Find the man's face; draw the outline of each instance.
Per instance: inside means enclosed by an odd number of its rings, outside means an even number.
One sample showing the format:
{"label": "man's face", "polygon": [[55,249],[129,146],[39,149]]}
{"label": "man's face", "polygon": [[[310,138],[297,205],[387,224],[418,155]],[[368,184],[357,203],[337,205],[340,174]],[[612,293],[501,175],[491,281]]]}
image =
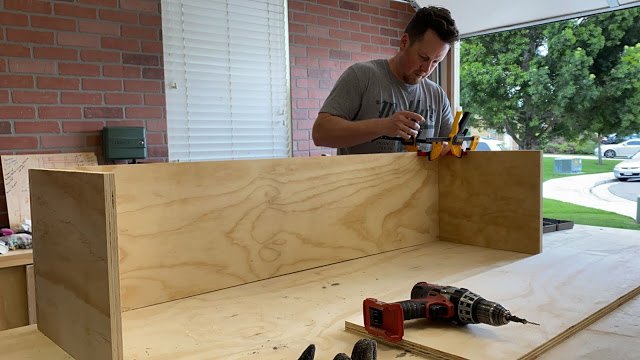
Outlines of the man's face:
{"label": "man's face", "polygon": [[401,54],[399,62],[402,80],[408,84],[417,84],[422,80],[431,74],[436,67],[444,58],[449,50],[450,46],[448,43],[442,41],[433,30],[428,30],[420,40],[416,41],[409,47],[409,36],[405,33],[401,39],[400,52]]}

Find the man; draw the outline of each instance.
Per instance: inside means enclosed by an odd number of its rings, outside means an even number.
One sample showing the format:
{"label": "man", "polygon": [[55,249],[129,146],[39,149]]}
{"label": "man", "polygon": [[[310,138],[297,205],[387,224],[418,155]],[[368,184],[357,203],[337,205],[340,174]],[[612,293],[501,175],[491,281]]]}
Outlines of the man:
{"label": "man", "polygon": [[401,38],[398,54],[389,59],[380,59],[352,65],[340,77],[323,105],[313,126],[312,137],[316,145],[338,148],[338,155],[403,151],[403,146],[399,141],[376,139],[382,136],[408,138],[417,136],[419,129],[423,130],[420,137],[448,136],[453,119],[450,103],[442,88],[427,78],[445,57],[453,43],[459,39],[459,33],[449,11],[439,7],[426,7],[418,10],[407,26]]}

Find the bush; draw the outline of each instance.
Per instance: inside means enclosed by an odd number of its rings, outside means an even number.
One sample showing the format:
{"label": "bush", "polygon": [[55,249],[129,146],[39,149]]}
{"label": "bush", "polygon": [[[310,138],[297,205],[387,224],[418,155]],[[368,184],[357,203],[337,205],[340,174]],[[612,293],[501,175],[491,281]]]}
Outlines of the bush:
{"label": "bush", "polygon": [[571,142],[567,141],[563,138],[556,138],[541,147],[544,153],[553,154],[592,154],[594,149],[597,145],[595,141],[586,139],[582,139],[575,141]]}

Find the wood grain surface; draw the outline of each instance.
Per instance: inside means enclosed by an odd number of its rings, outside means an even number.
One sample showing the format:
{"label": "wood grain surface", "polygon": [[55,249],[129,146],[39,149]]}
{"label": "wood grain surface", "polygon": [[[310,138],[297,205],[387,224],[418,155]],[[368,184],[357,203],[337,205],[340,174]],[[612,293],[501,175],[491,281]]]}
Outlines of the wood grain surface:
{"label": "wood grain surface", "polygon": [[12,250],[5,254],[0,256],[0,268],[17,266],[24,265],[28,265],[33,263],[32,249],[25,249],[21,250]]}
{"label": "wood grain surface", "polygon": [[115,174],[117,189],[121,298],[124,311],[315,267],[435,240],[438,236],[437,164],[411,154],[356,155],[354,156],[163,164],[99,167],[102,171],[111,171]]}
{"label": "wood grain surface", "polygon": [[505,151],[483,152],[479,151],[470,153],[462,159],[447,157],[439,159],[439,218],[440,240],[450,241],[532,254],[536,254],[542,251],[542,233],[541,229],[542,217],[542,156],[540,151]]}
{"label": "wood grain surface", "polygon": [[31,198],[31,210],[33,218],[34,256],[38,329],[78,360],[122,359],[121,331],[118,284],[114,174],[88,173],[69,171],[30,170]]}
{"label": "wood grain surface", "polygon": [[[541,326],[528,326],[516,323],[500,327],[493,327],[486,325],[474,325],[463,327],[426,326],[418,320],[407,324],[403,341],[399,345],[417,353],[432,354],[448,359],[531,359],[584,328],[640,293],[640,256],[640,242],[636,231],[619,231],[620,236],[602,237],[596,232],[571,235],[563,242],[546,241],[543,253],[468,278],[450,285],[467,288],[490,300],[500,303],[516,315],[541,324]],[[347,328],[361,334],[365,333],[361,315],[347,320]],[[379,300],[392,302],[405,299],[404,289],[400,288],[393,295]],[[550,234],[549,238],[553,239],[555,234]]]}
{"label": "wood grain surface", "polygon": [[[28,324],[27,289],[25,266],[8,267],[0,268],[0,330],[9,329],[26,325]],[[0,355],[2,354],[0,348]]]}

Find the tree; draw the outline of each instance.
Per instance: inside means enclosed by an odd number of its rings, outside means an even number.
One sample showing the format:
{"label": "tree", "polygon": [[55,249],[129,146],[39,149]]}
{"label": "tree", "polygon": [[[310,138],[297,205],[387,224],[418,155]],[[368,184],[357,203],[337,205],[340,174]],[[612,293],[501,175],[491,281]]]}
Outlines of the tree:
{"label": "tree", "polygon": [[522,149],[536,149],[550,139],[560,136],[573,140],[587,132],[602,134],[631,132],[640,128],[640,92],[638,87],[640,66],[638,59],[640,36],[640,7],[610,13],[466,39],[461,43],[461,95],[463,107],[474,114],[482,126],[506,131]]}

